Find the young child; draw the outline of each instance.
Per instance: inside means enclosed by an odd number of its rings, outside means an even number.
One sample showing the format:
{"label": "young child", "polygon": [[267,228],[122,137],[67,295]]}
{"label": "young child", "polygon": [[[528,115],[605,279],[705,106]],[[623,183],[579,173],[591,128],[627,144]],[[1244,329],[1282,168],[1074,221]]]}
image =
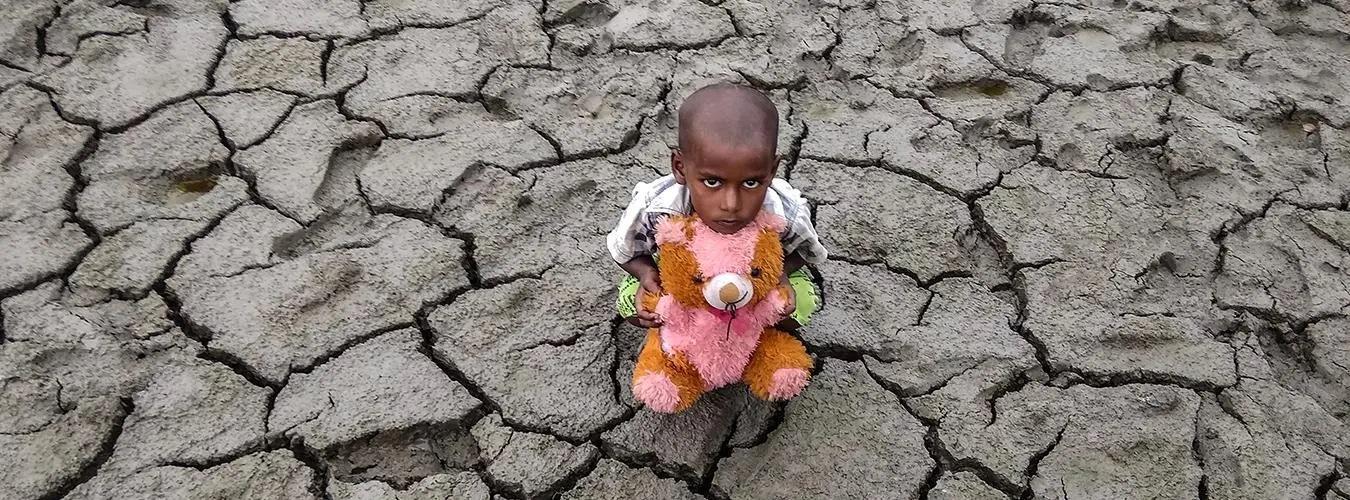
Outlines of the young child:
{"label": "young child", "polygon": [[638,309],[637,290],[660,296],[662,289],[654,258],[656,223],[664,216],[696,214],[713,230],[727,235],[751,223],[763,209],[782,217],[788,224],[781,237],[785,259],[783,279],[790,292],[787,317],[777,327],[788,331],[806,325],[816,309],[818,294],[801,266],[824,263],[827,255],[811,222],[809,206],[801,194],[784,180],[774,178],[778,165],[777,144],[779,115],[775,106],[765,95],[751,88],[732,84],[714,84],[697,90],[687,98],[678,110],[678,146],[671,154],[672,174],[635,187],[632,200],[614,229],[608,234],[607,245],[612,257],[629,274],[619,286],[618,312],[633,325],[645,328],[659,327],[663,320],[653,312]]}

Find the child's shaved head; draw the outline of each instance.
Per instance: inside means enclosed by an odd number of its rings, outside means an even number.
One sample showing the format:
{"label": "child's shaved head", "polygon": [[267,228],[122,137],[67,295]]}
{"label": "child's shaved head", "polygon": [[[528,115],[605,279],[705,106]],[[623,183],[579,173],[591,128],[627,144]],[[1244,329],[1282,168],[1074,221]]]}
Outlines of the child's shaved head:
{"label": "child's shaved head", "polygon": [[771,101],[763,94],[751,88],[732,84],[714,84],[700,89],[689,96],[679,108],[678,125],[678,148],[672,152],[672,168],[676,181],[687,186],[693,209],[708,226],[721,233],[733,233],[751,222],[758,214],[777,167],[778,113]]}
{"label": "child's shaved head", "polygon": [[720,83],[703,87],[689,96],[678,109],[678,147],[687,154],[702,154],[700,146],[714,140],[720,145],[744,148],[749,147],[760,147],[770,155],[776,153],[779,117],[775,106],[764,94],[752,88],[728,83]]}

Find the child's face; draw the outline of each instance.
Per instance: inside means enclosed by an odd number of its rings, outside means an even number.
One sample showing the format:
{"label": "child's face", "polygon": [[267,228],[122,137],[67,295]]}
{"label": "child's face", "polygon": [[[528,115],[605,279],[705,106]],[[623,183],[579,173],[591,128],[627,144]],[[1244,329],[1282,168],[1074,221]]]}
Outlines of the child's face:
{"label": "child's face", "polygon": [[687,153],[676,149],[672,155],[672,167],[676,180],[688,187],[693,208],[705,224],[719,233],[730,234],[739,230],[754,220],[761,208],[768,189],[776,170],[777,158],[771,148],[720,144],[715,141],[700,141],[693,150]]}

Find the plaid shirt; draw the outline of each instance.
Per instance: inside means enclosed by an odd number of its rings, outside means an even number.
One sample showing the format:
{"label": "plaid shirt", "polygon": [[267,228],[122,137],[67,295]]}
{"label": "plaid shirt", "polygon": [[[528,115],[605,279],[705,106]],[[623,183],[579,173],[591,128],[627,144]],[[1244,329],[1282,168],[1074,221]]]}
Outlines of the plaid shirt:
{"label": "plaid shirt", "polygon": [[[615,228],[607,235],[607,245],[612,258],[619,263],[625,263],[636,256],[651,255],[656,251],[655,230],[657,220],[670,215],[686,215],[692,212],[688,189],[675,181],[673,175],[667,175],[648,183],[640,183],[634,188],[632,199]],[[794,251],[809,264],[821,264],[826,260],[827,252],[821,243],[811,220],[810,208],[802,195],[785,180],[774,178],[761,208],[781,217],[787,222],[787,227],[781,237],[784,255],[791,255]]]}

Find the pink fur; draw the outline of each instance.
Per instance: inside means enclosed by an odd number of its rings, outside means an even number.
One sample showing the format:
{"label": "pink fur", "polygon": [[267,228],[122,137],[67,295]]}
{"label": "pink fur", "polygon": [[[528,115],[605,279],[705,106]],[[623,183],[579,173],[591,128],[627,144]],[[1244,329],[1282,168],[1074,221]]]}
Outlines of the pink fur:
{"label": "pink fur", "polygon": [[[745,310],[737,311],[734,319],[727,313],[702,304],[694,307],[684,306],[668,295],[659,300],[656,311],[665,321],[661,331],[663,346],[674,352],[682,352],[698,370],[708,391],[740,380],[765,328],[776,323],[786,307],[786,298],[780,293],[769,293],[765,299]],[[693,237],[688,239],[683,225],[672,218],[665,219],[657,226],[657,239],[660,244],[682,243],[693,253],[702,274],[707,278],[723,273],[735,273],[745,276],[750,273],[750,264],[758,238],[765,229],[780,233],[786,224],[782,217],[762,212],[753,223],[734,234],[726,235],[716,232],[698,220],[692,221]]]}
{"label": "pink fur", "polygon": [[780,233],[786,228],[786,222],[780,217],[772,213],[762,212],[753,222],[734,234],[726,235],[718,233],[699,220],[693,222],[694,236],[692,240],[687,242],[687,247],[694,253],[695,259],[699,262],[700,270],[705,276],[713,276],[723,273],[733,273],[745,275],[750,272],[749,264],[761,231],[767,229],[775,233]]}
{"label": "pink fur", "polygon": [[674,244],[681,245],[687,243],[687,236],[684,228],[684,224],[675,217],[666,217],[657,223],[656,230],[656,239],[658,244]]}
{"label": "pink fur", "polygon": [[761,211],[755,220],[755,224],[762,228],[771,230],[773,232],[781,234],[787,227],[787,223],[785,219],[773,213]]}
{"label": "pink fur", "polygon": [[750,263],[760,233],[757,225],[749,225],[734,234],[728,235],[718,233],[700,221],[693,223],[694,237],[686,246],[692,251],[703,275],[709,277],[724,273],[748,275],[750,271]]}
{"label": "pink fur", "polygon": [[664,373],[648,373],[639,377],[635,382],[632,389],[635,397],[655,411],[663,413],[672,413],[679,404],[679,391],[676,385]]}
{"label": "pink fur", "polygon": [[798,395],[805,387],[810,376],[806,370],[798,368],[782,368],[774,372],[772,384],[769,391],[770,399],[779,400],[783,400],[790,399]]}
{"label": "pink fur", "polygon": [[661,334],[663,343],[667,343],[674,351],[683,352],[703,377],[706,389],[710,390],[727,385],[740,379],[764,329],[777,321],[785,303],[781,295],[775,293],[745,311],[738,311],[735,319],[731,321],[729,330],[724,313],[708,307],[696,308],[685,308],[669,296],[662,297],[656,309],[665,321]]}

